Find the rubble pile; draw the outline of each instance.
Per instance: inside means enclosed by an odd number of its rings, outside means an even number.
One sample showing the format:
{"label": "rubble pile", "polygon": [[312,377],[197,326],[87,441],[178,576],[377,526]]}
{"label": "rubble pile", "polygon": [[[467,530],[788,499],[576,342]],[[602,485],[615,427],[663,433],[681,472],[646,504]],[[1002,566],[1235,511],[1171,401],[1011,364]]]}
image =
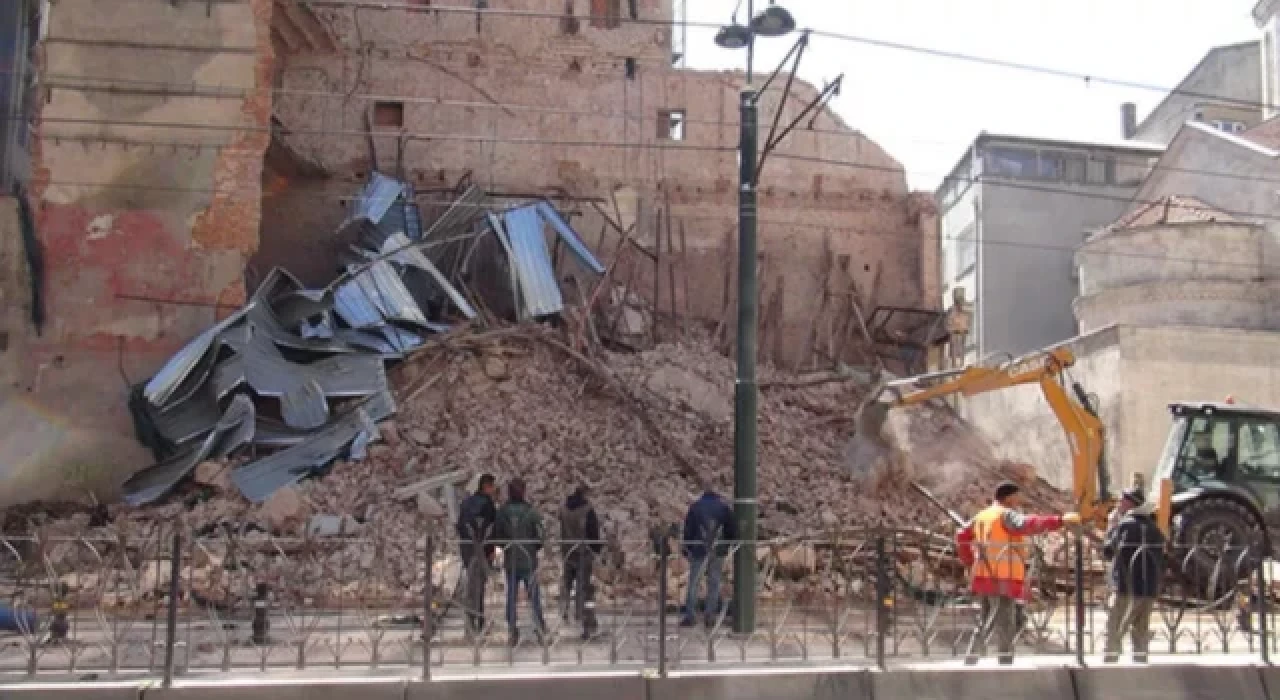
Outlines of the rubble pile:
{"label": "rubble pile", "polygon": [[[377,175],[364,190],[343,230],[358,241],[344,273],[325,290],[306,289],[281,269],[270,273],[246,306],[192,341],[130,399],[140,438],[160,459],[124,484],[124,504],[45,522],[52,534],[79,532],[146,543],[179,522],[203,539],[192,565],[192,591],[203,600],[224,601],[247,571],[258,581],[288,582],[300,596],[325,596],[357,587],[364,595],[403,595],[422,579],[421,562],[428,533],[449,553],[458,503],[481,473],[494,473],[502,486],[518,475],[555,535],[558,506],[576,485],[587,484],[612,551],[629,553],[613,561],[612,592],[648,592],[654,576],[647,556],[649,531],[679,523],[704,482],[732,496],[734,362],[720,353],[707,330],[683,322],[663,335],[667,342],[636,353],[628,340],[655,322],[640,302],[609,283],[604,268],[552,206],[543,201],[481,216],[486,199],[473,189],[425,230],[407,184]],[[803,578],[823,559],[812,545],[790,545],[804,538],[827,539],[867,526],[951,529],[947,516],[909,487],[924,482],[952,509],[971,515],[987,503],[998,482],[1011,478],[1025,484],[1032,508],[1061,509],[1061,496],[1035,479],[1034,469],[1004,464],[945,406],[898,410],[893,425],[910,449],[867,479],[855,479],[845,455],[855,412],[870,383],[856,372],[800,377],[765,366],[759,370],[759,532],[776,571]],[[545,248],[548,229],[571,250],[606,300],[600,311],[630,313],[634,320],[602,340],[583,308],[566,306]],[[169,579],[156,559],[133,550],[134,564],[157,586]],[[456,577],[456,557],[440,557],[438,580]]]}

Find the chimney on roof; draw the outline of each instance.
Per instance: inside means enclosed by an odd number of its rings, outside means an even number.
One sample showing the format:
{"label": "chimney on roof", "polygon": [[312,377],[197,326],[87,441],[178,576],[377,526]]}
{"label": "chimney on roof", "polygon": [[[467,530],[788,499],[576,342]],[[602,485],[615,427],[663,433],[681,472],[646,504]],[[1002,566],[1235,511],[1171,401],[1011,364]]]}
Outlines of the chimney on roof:
{"label": "chimney on roof", "polygon": [[1124,139],[1132,139],[1137,132],[1136,103],[1126,102],[1121,105],[1122,125],[1122,135]]}

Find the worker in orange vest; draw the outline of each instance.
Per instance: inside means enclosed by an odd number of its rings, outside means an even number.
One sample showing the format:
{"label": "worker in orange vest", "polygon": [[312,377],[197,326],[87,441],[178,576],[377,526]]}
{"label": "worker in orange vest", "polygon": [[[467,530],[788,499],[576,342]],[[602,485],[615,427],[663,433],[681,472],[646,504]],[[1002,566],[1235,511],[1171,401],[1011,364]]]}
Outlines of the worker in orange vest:
{"label": "worker in orange vest", "polygon": [[981,601],[980,619],[971,642],[966,664],[974,664],[985,653],[988,640],[993,633],[996,637],[999,664],[1011,664],[1018,625],[1019,610],[1027,598],[1026,574],[1031,555],[1028,537],[1058,530],[1067,525],[1079,525],[1080,517],[1076,512],[1062,515],[1025,515],[1018,510],[1022,503],[1020,488],[1011,481],[998,485],[993,503],[977,515],[957,535],[957,555],[970,571],[971,591]]}

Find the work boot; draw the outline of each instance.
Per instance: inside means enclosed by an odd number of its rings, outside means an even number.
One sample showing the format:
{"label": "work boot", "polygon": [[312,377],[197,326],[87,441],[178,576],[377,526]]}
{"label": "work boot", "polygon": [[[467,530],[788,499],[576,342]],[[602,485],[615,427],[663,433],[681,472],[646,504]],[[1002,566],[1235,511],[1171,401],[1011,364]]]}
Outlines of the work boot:
{"label": "work boot", "polygon": [[1012,665],[1014,661],[1013,655],[998,655],[998,665]]}
{"label": "work boot", "polygon": [[1148,655],[1145,653],[1133,653],[1133,662],[1136,664],[1148,664]]}
{"label": "work boot", "polygon": [[682,617],[679,624],[683,628],[691,628],[696,626],[696,622],[694,618],[690,616],[691,617]]}
{"label": "work boot", "polygon": [[513,629],[510,633],[509,638],[509,646],[514,647],[519,646],[520,634],[517,629]]}

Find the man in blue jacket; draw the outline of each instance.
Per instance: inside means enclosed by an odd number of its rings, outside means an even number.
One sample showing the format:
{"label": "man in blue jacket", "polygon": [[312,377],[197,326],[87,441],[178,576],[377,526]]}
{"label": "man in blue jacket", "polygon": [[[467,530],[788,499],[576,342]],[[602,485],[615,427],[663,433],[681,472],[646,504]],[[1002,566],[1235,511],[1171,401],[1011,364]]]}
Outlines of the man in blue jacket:
{"label": "man in blue jacket", "polygon": [[738,538],[737,524],[730,506],[715,490],[710,480],[704,480],[702,487],[702,496],[691,505],[685,518],[683,530],[683,548],[690,565],[687,596],[681,626],[694,627],[698,598],[697,594],[700,580],[706,577],[707,589],[704,609],[706,623],[709,628],[714,626],[720,606],[720,590],[723,565],[730,548],[730,543]]}

